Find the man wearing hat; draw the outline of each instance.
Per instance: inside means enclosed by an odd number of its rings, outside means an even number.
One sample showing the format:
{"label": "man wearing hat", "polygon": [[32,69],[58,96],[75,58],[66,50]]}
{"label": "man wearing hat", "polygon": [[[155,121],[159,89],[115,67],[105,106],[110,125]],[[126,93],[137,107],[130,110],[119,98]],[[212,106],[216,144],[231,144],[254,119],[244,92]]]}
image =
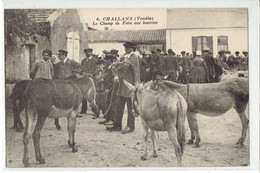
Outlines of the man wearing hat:
{"label": "man wearing hat", "polygon": [[[116,76],[114,78],[115,82],[119,82],[119,86],[117,92],[117,102],[116,100],[117,106],[117,112],[114,119],[114,125],[111,127],[107,127],[107,130],[112,131],[118,131],[122,129],[122,119],[124,111],[125,105],[127,102],[128,116],[127,123],[127,127],[123,130],[122,131],[123,134],[129,133],[135,130],[135,117],[133,116],[132,109],[132,104],[130,96],[130,91],[126,86],[122,80],[119,80],[118,73],[115,71],[114,75]],[[126,54],[125,52],[124,56],[120,59],[121,62],[125,62],[129,63],[129,72],[125,73],[124,74],[124,79],[130,83],[134,85],[140,83],[140,70],[139,61],[138,57],[134,54],[134,51],[136,47],[134,43],[130,42],[125,42],[124,45]],[[130,68],[134,70],[131,72]]]}
{"label": "man wearing hat", "polygon": [[[84,52],[86,57],[81,61],[81,65],[83,69],[83,72],[90,74],[92,76],[96,69],[96,65],[97,59],[93,56],[92,51],[94,50],[90,48],[86,48],[85,50],[84,48]],[[85,99],[83,99],[82,104],[82,108],[80,114],[85,114],[87,110],[87,100]],[[98,117],[93,117],[96,118]]]}
{"label": "man wearing hat", "polygon": [[82,68],[79,63],[75,62],[77,61],[72,60],[67,57],[68,52],[66,50],[60,49],[59,52],[59,56],[60,60],[55,66],[56,70],[55,71],[54,78],[60,80],[64,80],[76,74],[81,74],[82,72]]}
{"label": "man wearing hat", "polygon": [[182,63],[178,65],[181,65],[182,69],[182,72],[180,74],[180,79],[182,83],[186,84],[188,83],[188,79],[187,74],[189,73],[190,67],[189,60],[187,56],[186,55],[186,51],[181,51],[181,61]]}
{"label": "man wearing hat", "polygon": [[171,50],[173,49],[168,49],[168,54],[165,58],[164,64],[165,70],[165,74],[168,75],[167,80],[174,81],[172,82],[177,82],[177,72],[178,68],[177,57],[175,56],[173,51]]}
{"label": "man wearing hat", "polygon": [[[115,82],[111,81],[111,77],[113,78],[112,64],[116,63],[117,59],[116,58],[113,54],[109,53],[106,53],[104,59],[105,62],[104,67],[104,73],[108,74],[107,75],[104,79],[105,89],[106,89],[105,91],[107,99],[106,101],[108,106],[109,104],[111,105],[106,116],[105,115],[105,120],[103,120],[99,121],[100,124],[111,125],[113,125],[114,117],[116,115],[117,111],[116,99],[117,95],[118,83],[113,83]],[[112,88],[113,87],[115,88]]]}
{"label": "man wearing hat", "polygon": [[41,60],[33,64],[30,74],[31,79],[43,78],[48,79],[52,79],[54,76],[54,69],[52,64],[49,60],[52,55],[52,51],[50,50],[44,50],[42,53],[43,60]]}
{"label": "man wearing hat", "polygon": [[215,75],[216,75],[214,62],[213,55],[212,57],[209,53],[209,47],[208,49],[207,47],[203,49],[202,53],[202,57],[204,60],[206,64],[207,68],[207,71],[208,81],[206,82],[210,83],[214,82]]}

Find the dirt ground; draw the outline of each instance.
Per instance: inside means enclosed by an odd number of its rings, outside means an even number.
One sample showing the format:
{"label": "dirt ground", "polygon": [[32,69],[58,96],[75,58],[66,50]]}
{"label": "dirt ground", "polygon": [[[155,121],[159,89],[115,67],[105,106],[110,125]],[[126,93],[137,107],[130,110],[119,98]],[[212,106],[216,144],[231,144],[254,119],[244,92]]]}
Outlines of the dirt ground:
{"label": "dirt ground", "polygon": [[[158,158],[152,158],[152,142],[149,138],[148,157],[147,161],[141,161],[142,145],[142,139],[143,131],[140,117],[136,118],[136,129],[133,133],[127,134],[122,134],[119,132],[109,132],[105,130],[105,126],[98,124],[99,119],[93,120],[91,114],[86,114],[81,118],[77,118],[76,135],[76,145],[78,149],[78,153],[72,153],[67,144],[68,135],[67,130],[67,118],[60,118],[60,123],[63,130],[56,130],[54,123],[54,119],[48,118],[41,133],[41,149],[42,155],[46,162],[45,164],[40,164],[36,163],[32,138],[30,141],[30,161],[31,167],[123,167],[178,167],[177,160],[174,153],[174,149],[168,137],[167,132],[159,132],[158,151]],[[235,148],[235,144],[241,135],[241,121],[236,113],[233,109],[222,116],[216,117],[209,117],[202,115],[197,115],[201,139],[201,148],[194,148],[190,145],[185,145],[183,160],[183,167],[220,167],[249,166],[249,141],[248,132],[243,148]],[[6,116],[6,164],[7,168],[18,168],[23,167],[22,159],[23,157],[23,143],[22,139],[23,133],[17,132],[12,128],[13,124],[13,116],[9,109]],[[186,118],[186,140],[190,139],[190,132]],[[126,124],[126,113],[124,113],[123,126]],[[24,123],[24,112],[22,116]]]}

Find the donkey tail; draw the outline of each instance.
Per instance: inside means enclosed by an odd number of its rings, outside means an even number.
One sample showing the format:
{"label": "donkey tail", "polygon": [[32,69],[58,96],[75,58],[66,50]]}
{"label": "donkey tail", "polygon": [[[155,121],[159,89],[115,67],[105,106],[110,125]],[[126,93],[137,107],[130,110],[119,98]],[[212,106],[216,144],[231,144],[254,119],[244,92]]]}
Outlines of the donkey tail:
{"label": "donkey tail", "polygon": [[185,140],[185,119],[186,111],[185,107],[182,103],[182,101],[180,101],[177,103],[177,107],[178,111],[176,124],[177,134],[177,138],[178,142],[181,147],[181,153],[183,154],[185,142],[186,138]]}

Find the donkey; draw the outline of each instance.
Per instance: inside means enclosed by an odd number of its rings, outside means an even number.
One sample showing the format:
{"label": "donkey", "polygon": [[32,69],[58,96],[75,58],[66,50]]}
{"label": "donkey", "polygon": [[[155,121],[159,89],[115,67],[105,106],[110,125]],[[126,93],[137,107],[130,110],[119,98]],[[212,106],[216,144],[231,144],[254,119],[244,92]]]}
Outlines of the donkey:
{"label": "donkey", "polygon": [[[26,87],[30,84],[32,80],[22,80],[15,85],[11,94],[10,97],[12,100],[13,104],[14,122],[14,128],[17,130],[15,131],[22,132],[24,128],[24,127],[20,117],[20,113],[25,109],[26,105],[26,101],[24,98],[24,93],[26,89]],[[57,118],[56,118],[54,123],[57,129],[60,130],[61,130],[61,127],[59,123],[59,119]],[[17,102],[18,100],[18,104],[17,106]]]}
{"label": "donkey", "polygon": [[187,109],[187,104],[184,98],[177,92],[170,89],[166,90],[162,92],[156,91],[150,89],[146,89],[141,85],[134,86],[125,80],[123,80],[124,84],[130,89],[131,93],[131,99],[133,103],[133,107],[136,114],[140,114],[142,121],[143,127],[145,132],[144,135],[144,152],[141,157],[141,160],[147,160],[148,130],[151,129],[151,136],[153,143],[153,157],[157,157],[156,136],[154,131],[167,131],[169,137],[171,141],[174,146],[176,156],[179,164],[181,165],[183,152],[185,143],[185,130],[184,126],[186,113]]}
{"label": "donkey", "polygon": [[242,133],[240,138],[236,144],[237,149],[238,148],[242,147],[245,140],[247,130],[249,121],[245,113],[246,108],[248,103],[249,95],[248,81],[246,78],[239,77],[235,78],[231,78],[221,82],[216,83],[200,84],[186,84],[188,85],[179,84],[169,81],[155,81],[151,84],[151,88],[155,90],[161,90],[164,88],[170,88],[177,91],[186,99],[188,106],[187,118],[188,120],[191,133],[191,138],[187,144],[192,144],[195,139],[194,147],[199,147],[200,139],[199,129],[197,123],[196,114],[199,113],[204,115],[213,117],[222,115],[233,107],[234,107],[240,118],[242,123]]}
{"label": "donkey", "polygon": [[[31,82],[26,89],[25,93],[26,105],[26,121],[23,139],[24,146],[24,150],[23,163],[25,167],[29,167],[29,150],[28,145],[31,134],[33,137],[36,159],[40,164],[44,164],[45,162],[41,155],[40,148],[40,132],[44,125],[45,121],[47,117],[57,118],[61,117],[66,116],[68,121],[68,130],[69,136],[68,145],[72,148],[72,152],[76,152],[78,151],[75,145],[74,135],[75,133],[76,116],[80,110],[83,97],[87,99],[92,105],[92,110],[95,110],[95,113],[99,113],[95,102],[96,96],[96,91],[94,83],[92,79],[87,76],[74,80],[69,80],[63,81],[44,79],[37,79]],[[32,134],[33,124],[34,120],[36,116],[37,112],[37,121]]]}

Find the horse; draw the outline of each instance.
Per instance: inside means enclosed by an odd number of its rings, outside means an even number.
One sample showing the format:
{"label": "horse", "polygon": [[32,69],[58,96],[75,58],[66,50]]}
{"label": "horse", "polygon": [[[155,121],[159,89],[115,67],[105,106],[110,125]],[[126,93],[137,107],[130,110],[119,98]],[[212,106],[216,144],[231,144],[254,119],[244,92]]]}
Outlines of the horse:
{"label": "horse", "polygon": [[151,128],[151,136],[153,144],[153,157],[157,157],[156,136],[154,131],[167,131],[170,139],[174,147],[176,156],[179,164],[181,165],[185,142],[185,130],[184,126],[186,113],[187,109],[187,104],[184,98],[176,91],[169,89],[162,92],[151,90],[153,89],[146,89],[141,85],[134,86],[125,80],[122,80],[131,92],[131,98],[133,105],[134,110],[137,115],[140,114],[142,121],[143,127],[145,132],[144,135],[144,152],[141,157],[141,160],[147,160],[148,131]]}
{"label": "horse", "polygon": [[[24,94],[26,101],[26,106],[25,110],[26,114],[26,121],[24,133],[23,137],[24,149],[23,163],[25,167],[29,167],[29,150],[28,145],[31,134],[33,137],[36,160],[41,164],[44,164],[45,162],[41,155],[40,148],[40,132],[44,125],[45,121],[47,117],[58,118],[66,116],[68,121],[68,130],[69,136],[68,145],[72,148],[72,152],[76,152],[78,151],[75,145],[74,135],[75,133],[76,117],[80,110],[83,98],[87,99],[91,104],[93,109],[95,109],[97,114],[99,112],[96,105],[95,101],[96,97],[96,92],[94,83],[92,79],[88,76],[84,76],[80,78],[75,80],[66,80],[62,81],[58,80],[42,79],[37,79],[32,81],[27,87]],[[37,121],[33,129],[33,123],[37,114]],[[33,133],[31,131],[34,129]]]}
{"label": "horse", "polygon": [[[158,89],[162,91],[169,88],[173,89],[177,91],[184,97],[187,102],[188,106],[187,117],[191,133],[191,139],[189,139],[188,144],[194,144],[194,147],[199,147],[200,139],[199,129],[197,123],[196,114],[199,113],[204,115],[213,117],[222,115],[228,111],[229,111],[233,106],[240,118],[242,123],[242,133],[239,139],[236,144],[236,148],[241,148],[245,140],[247,130],[249,121],[245,113],[246,108],[248,103],[249,95],[249,91],[248,80],[245,78],[238,77],[236,78],[231,78],[221,82],[216,83],[200,84],[179,84],[169,81],[158,80],[153,82],[151,85],[151,88],[158,91]],[[195,139],[195,143],[193,142]]]}

